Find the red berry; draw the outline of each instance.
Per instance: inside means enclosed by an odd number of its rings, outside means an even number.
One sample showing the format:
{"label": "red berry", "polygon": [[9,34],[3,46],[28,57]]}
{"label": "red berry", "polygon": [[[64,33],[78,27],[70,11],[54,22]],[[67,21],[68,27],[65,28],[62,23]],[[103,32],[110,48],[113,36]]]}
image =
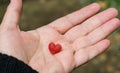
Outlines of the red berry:
{"label": "red berry", "polygon": [[49,45],[49,51],[53,54],[59,53],[60,52],[62,48],[60,44],[56,44],[56,46],[52,41]]}

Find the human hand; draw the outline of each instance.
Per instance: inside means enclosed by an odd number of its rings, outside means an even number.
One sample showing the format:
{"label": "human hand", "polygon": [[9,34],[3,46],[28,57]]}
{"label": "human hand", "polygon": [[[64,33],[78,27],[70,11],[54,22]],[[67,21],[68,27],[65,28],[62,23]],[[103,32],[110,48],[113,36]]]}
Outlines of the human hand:
{"label": "human hand", "polygon": [[[8,8],[0,28],[0,46],[2,53],[5,53],[13,56],[23,61],[36,70],[41,73],[67,73],[71,71],[72,69],[81,65],[90,60],[101,53],[108,48],[110,43],[109,40],[105,39],[105,38],[117,28],[119,27],[119,23],[120,23],[119,19],[116,18],[117,14],[118,14],[116,10],[112,8],[109,9],[104,11],[97,14],[96,13],[100,10],[100,6],[99,5],[95,3],[73,13],[61,18],[47,25],[31,31],[25,32],[19,30],[19,25],[18,27],[22,4],[22,0],[11,0],[11,3]],[[62,45],[62,51],[54,55],[52,55],[49,51],[48,46],[50,42],[53,42],[58,43]]]}

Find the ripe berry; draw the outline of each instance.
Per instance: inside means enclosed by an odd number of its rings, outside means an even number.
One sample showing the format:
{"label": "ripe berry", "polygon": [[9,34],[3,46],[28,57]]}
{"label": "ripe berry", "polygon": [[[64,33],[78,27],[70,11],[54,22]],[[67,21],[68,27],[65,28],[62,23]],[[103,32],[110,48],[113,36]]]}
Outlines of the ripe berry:
{"label": "ripe berry", "polygon": [[49,47],[48,47],[50,52],[53,54],[59,53],[60,52],[62,48],[60,44],[56,44],[56,46],[52,41],[49,45]]}

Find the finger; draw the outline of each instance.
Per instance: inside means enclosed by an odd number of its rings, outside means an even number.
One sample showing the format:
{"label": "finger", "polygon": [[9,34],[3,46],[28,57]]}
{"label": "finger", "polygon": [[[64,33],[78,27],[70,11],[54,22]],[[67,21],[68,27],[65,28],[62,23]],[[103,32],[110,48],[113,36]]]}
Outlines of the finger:
{"label": "finger", "polygon": [[84,8],[82,8],[82,9],[75,12],[66,16],[59,19],[55,21],[53,21],[55,22],[48,24],[59,32],[62,33],[64,33],[71,28],[76,25],[80,23],[89,17],[93,15],[99,11],[100,9],[100,5],[96,3],[94,3]]}
{"label": "finger", "polygon": [[104,40],[103,40],[92,46],[87,48],[81,49],[80,50],[76,52],[74,58],[75,56],[76,67],[78,67],[78,66],[83,64],[88,61],[92,59],[103,52],[104,51],[109,47],[110,43],[110,41],[106,39]]}
{"label": "finger", "polygon": [[11,28],[12,27],[13,28],[17,26],[19,22],[21,10],[22,8],[22,0],[11,0],[11,1],[8,7],[2,22],[2,25],[3,27],[7,27]]}
{"label": "finger", "polygon": [[77,25],[77,26],[73,28],[65,34],[65,36],[68,40],[73,41],[81,36],[83,36],[89,33],[94,30],[98,27],[99,27],[106,22],[111,19],[117,16],[118,14],[117,10],[113,8],[109,8],[111,9],[108,9],[92,17],[84,22],[80,25]]}
{"label": "finger", "polygon": [[[120,26],[120,20],[116,18],[115,18],[111,20],[100,27],[93,31],[83,38],[80,38],[76,40],[73,44],[75,46],[76,46],[75,50],[78,50],[79,48],[83,48],[94,44],[98,42],[103,39],[109,35],[114,31]],[[80,44],[80,45],[79,46],[79,44]]]}

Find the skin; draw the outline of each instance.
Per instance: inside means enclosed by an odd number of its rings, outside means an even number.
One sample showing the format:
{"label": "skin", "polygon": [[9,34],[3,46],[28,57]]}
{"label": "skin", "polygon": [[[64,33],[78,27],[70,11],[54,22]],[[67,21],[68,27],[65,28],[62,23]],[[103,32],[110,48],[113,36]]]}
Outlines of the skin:
{"label": "skin", "polygon": [[[40,73],[68,73],[76,67],[77,67],[83,64],[92,59],[103,52],[109,47],[110,43],[110,42],[106,37],[112,33],[114,31],[120,26],[120,21],[116,17],[118,14],[117,10],[113,8],[110,8],[102,12],[98,13],[100,9],[100,5],[96,3],[94,3],[79,10],[63,17],[62,17],[47,25],[34,30],[29,31],[25,32],[20,30],[19,27],[19,21],[22,8],[22,0],[11,0],[11,2],[8,7],[0,27],[0,52],[6,54],[11,55],[21,60],[36,70]],[[49,52],[48,45],[51,42],[58,43],[62,45],[62,51],[54,55],[53,55]]]}

